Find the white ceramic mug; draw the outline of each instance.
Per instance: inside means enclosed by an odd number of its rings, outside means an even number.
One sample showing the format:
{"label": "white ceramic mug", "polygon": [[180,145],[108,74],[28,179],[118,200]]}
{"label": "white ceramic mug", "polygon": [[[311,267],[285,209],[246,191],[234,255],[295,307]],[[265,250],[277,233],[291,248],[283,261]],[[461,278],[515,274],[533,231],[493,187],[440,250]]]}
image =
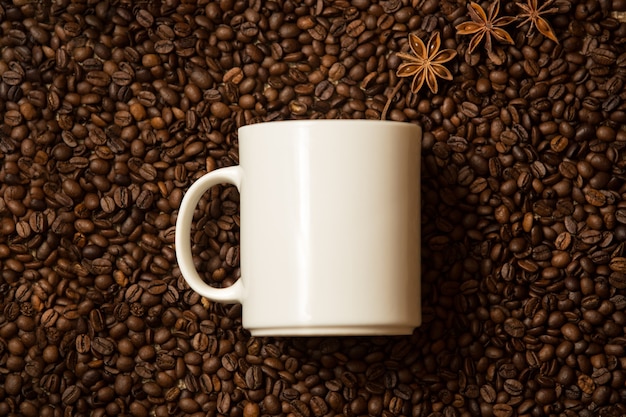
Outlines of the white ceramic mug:
{"label": "white ceramic mug", "polygon": [[[182,201],[176,224],[176,252],[181,273],[192,289],[209,299],[226,303],[242,303],[242,325],[256,336],[371,335],[410,334],[421,322],[420,251],[420,157],[421,128],[412,124],[386,121],[356,120],[307,120],[262,123],[241,127],[238,132],[240,165],[218,169],[203,176],[190,187]],[[209,188],[220,183],[234,184],[240,190],[240,257],[241,277],[231,287],[219,288],[208,286],[195,269],[192,257],[190,233],[195,206]]]}

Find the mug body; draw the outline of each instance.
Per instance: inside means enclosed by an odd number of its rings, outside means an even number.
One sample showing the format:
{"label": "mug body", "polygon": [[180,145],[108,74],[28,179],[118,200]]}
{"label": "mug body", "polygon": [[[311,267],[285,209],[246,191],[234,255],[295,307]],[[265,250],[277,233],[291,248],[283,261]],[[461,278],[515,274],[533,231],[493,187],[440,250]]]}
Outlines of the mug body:
{"label": "mug body", "polygon": [[421,131],[418,126],[406,123],[360,120],[308,120],[262,123],[244,127],[239,130],[239,151],[242,174],[240,187],[241,231],[240,244],[241,273],[244,286],[243,303],[243,325],[254,335],[328,335],[409,334],[421,323],[420,284],[420,147]]}

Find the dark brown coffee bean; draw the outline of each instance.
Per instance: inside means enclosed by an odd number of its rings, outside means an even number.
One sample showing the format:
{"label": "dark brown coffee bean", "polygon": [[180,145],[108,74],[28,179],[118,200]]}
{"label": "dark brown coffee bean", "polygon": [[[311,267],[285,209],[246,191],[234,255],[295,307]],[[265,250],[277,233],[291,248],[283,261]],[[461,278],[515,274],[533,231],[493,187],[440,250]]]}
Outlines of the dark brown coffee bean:
{"label": "dark brown coffee bean", "polygon": [[626,288],[626,273],[616,272],[614,272],[610,274],[609,279],[609,284],[616,288],[621,289],[622,289]]}
{"label": "dark brown coffee bean", "polygon": [[161,353],[160,351],[157,355],[156,362],[157,367],[163,370],[167,370],[172,369],[176,366],[176,359],[170,355],[166,353]]}
{"label": "dark brown coffee bean", "polygon": [[164,293],[167,289],[167,284],[162,280],[157,279],[150,281],[147,285],[147,292],[153,295],[159,295]]}
{"label": "dark brown coffee bean", "polygon": [[105,356],[113,354],[115,347],[114,343],[110,339],[102,337],[95,337],[91,342],[91,348],[95,353],[100,354]]}
{"label": "dark brown coffee bean", "polygon": [[86,353],[90,351],[91,349],[91,340],[89,336],[85,334],[81,334],[76,337],[76,351],[79,353]]}
{"label": "dark brown coffee bean", "polygon": [[479,112],[479,109],[477,105],[471,102],[462,102],[460,108],[462,113],[468,117],[471,118],[478,116]]}
{"label": "dark brown coffee bean", "polygon": [[496,400],[496,396],[497,394],[494,388],[490,385],[483,385],[480,389],[480,395],[483,400],[487,403],[492,403]]}
{"label": "dark brown coffee bean", "polygon": [[599,47],[594,49],[591,54],[592,59],[597,63],[603,65],[612,65],[616,60],[616,54],[611,50],[607,48],[603,47]]}
{"label": "dark brown coffee bean", "polygon": [[347,25],[346,30],[347,35],[353,37],[357,37],[359,36],[365,31],[366,27],[363,21],[358,19],[354,20]]}
{"label": "dark brown coffee bean", "polygon": [[584,230],[578,236],[583,243],[593,245],[599,243],[602,238],[602,233],[596,230]]}
{"label": "dark brown coffee bean", "polygon": [[591,395],[593,392],[595,388],[595,384],[590,376],[585,374],[582,374],[578,376],[577,381],[577,385],[580,390],[586,394]]}
{"label": "dark brown coffee bean", "polygon": [[510,417],[514,415],[513,413],[513,409],[510,405],[506,404],[495,404],[493,407],[493,415],[496,417]]}
{"label": "dark brown coffee bean", "polygon": [[132,75],[128,73],[125,71],[115,71],[111,76],[112,81],[117,85],[122,86],[126,86],[131,84],[133,79]]}
{"label": "dark brown coffee bean", "polygon": [[301,417],[310,417],[311,413],[311,412],[307,404],[302,401],[298,400],[294,400],[290,402],[290,407],[292,411],[296,416]]}
{"label": "dark brown coffee bean", "polygon": [[2,81],[8,85],[14,86],[19,85],[22,81],[23,77],[22,76],[19,72],[10,70],[9,71],[5,71],[2,75]]}
{"label": "dark brown coffee bean", "polygon": [[109,274],[112,272],[112,263],[110,260],[102,258],[97,258],[99,259],[94,259],[91,265],[91,268],[94,273],[98,275],[102,275]]}
{"label": "dark brown coffee bean", "polygon": [[321,397],[317,396],[313,396],[310,401],[311,410],[315,416],[320,417],[324,415],[329,411],[328,407],[326,403]]}
{"label": "dark brown coffee bean", "polygon": [[152,26],[154,22],[154,16],[148,11],[144,9],[141,9],[137,11],[136,16],[137,22],[142,26],[146,28],[148,28]]}
{"label": "dark brown coffee bean", "polygon": [[80,397],[81,393],[79,388],[75,385],[70,385],[63,391],[61,399],[63,403],[67,405],[71,405],[77,402]]}
{"label": "dark brown coffee bean", "polygon": [[565,250],[570,246],[572,242],[572,238],[570,233],[568,232],[561,232],[557,237],[555,241],[555,245],[558,250]]}
{"label": "dark brown coffee bean", "polygon": [[[42,314],[40,322],[46,328],[54,326],[59,316],[58,312],[52,309],[48,309]],[[5,308],[5,315],[9,316],[9,313],[8,315]]]}
{"label": "dark brown coffee bean", "polygon": [[20,374],[16,373],[11,373],[6,376],[4,384],[6,392],[10,395],[18,395],[21,391],[22,387],[23,379]]}
{"label": "dark brown coffee bean", "polygon": [[89,71],[86,76],[86,80],[91,84],[97,87],[107,87],[111,81],[111,77],[106,73],[102,71]]}
{"label": "dark brown coffee bean", "polygon": [[225,414],[229,412],[231,404],[230,396],[229,394],[224,392],[220,392],[218,395],[217,402],[217,409],[220,413]]}
{"label": "dark brown coffee bean", "polygon": [[574,324],[572,323],[567,323],[561,328],[561,332],[566,339],[570,341],[575,342],[579,340],[582,336],[580,329]]}
{"label": "dark brown coffee bean", "polygon": [[610,269],[615,272],[622,274],[626,274],[626,257],[614,257],[610,259],[609,264]]}
{"label": "dark brown coffee bean", "polygon": [[146,210],[150,208],[154,202],[154,196],[152,192],[148,190],[144,190],[138,195],[136,203],[138,208],[143,209],[141,210]]}
{"label": "dark brown coffee bean", "polygon": [[525,329],[524,324],[520,321],[514,318],[509,318],[504,321],[504,328],[507,333],[513,337],[521,338],[524,334]]}
{"label": "dark brown coffee bean", "polygon": [[249,389],[257,389],[261,387],[263,379],[263,375],[260,367],[252,365],[246,372],[245,375],[245,382]]}

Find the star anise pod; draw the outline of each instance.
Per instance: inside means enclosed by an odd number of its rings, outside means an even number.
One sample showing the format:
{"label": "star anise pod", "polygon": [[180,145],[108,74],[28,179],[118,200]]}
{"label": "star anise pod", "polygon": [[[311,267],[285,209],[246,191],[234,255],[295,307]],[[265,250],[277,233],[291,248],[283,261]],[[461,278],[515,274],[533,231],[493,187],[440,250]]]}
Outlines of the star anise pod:
{"label": "star anise pod", "polygon": [[544,14],[558,12],[558,7],[546,8],[551,5],[552,1],[548,1],[539,6],[537,0],[527,0],[527,4],[520,3],[516,3],[523,11],[518,17],[524,20],[517,26],[520,27],[527,23],[530,23],[529,34],[535,28],[546,37],[558,43],[558,40],[550,25],[542,16]]}
{"label": "star anise pod", "polygon": [[489,7],[487,12],[478,4],[471,0],[468,6],[468,10],[471,20],[460,24],[456,26],[457,33],[461,35],[474,35],[470,42],[468,52],[471,54],[478,46],[484,38],[486,51],[491,54],[493,50],[492,41],[492,37],[501,42],[505,43],[514,44],[513,40],[509,34],[502,27],[506,26],[514,21],[516,17],[508,16],[497,17],[499,12],[500,4],[499,0],[495,0]]}
{"label": "star anise pod", "polygon": [[400,77],[414,77],[411,85],[411,91],[415,93],[420,90],[425,81],[432,93],[438,93],[438,85],[437,78],[441,78],[450,81],[453,77],[451,73],[443,64],[453,59],[458,53],[452,49],[446,49],[440,50],[441,42],[440,37],[438,32],[434,32],[428,41],[427,46],[416,34],[410,33],[408,39],[410,48],[414,55],[399,52],[397,55],[405,61],[398,67],[397,74]]}

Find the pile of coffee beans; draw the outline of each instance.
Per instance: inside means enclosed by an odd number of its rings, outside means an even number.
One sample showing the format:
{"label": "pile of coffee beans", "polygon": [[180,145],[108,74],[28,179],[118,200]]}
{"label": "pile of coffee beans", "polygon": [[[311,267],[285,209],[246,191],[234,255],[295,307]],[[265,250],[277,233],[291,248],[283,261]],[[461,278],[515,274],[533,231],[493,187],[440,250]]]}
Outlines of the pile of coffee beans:
{"label": "pile of coffee beans", "polygon": [[[126,1],[104,0],[0,1],[0,416],[196,416],[257,417],[410,416],[415,417],[626,416],[626,0],[556,0],[539,15],[556,33],[558,44],[527,23],[506,25],[514,44],[493,43],[504,52],[502,62],[492,62],[483,45],[468,53],[470,37],[457,34],[456,25],[468,20],[467,0],[200,0]],[[384,118],[423,125],[423,326],[407,337],[253,338],[241,326],[241,306],[212,303],[192,291],[179,274],[173,246],[175,222],[182,195],[191,183],[210,170],[238,163],[237,127],[270,120],[323,118],[374,119]],[[239,277],[239,195],[234,187],[213,187],[196,211],[192,237],[196,267],[215,285],[229,285]],[[457,57],[446,64],[454,79],[439,81],[439,92],[410,92],[410,81],[397,77],[398,52],[411,53],[406,38],[413,32],[426,42],[432,32],[440,33],[443,48],[456,49]],[[499,15],[516,16],[523,0],[501,0]],[[478,3],[487,11],[495,0]]]}

